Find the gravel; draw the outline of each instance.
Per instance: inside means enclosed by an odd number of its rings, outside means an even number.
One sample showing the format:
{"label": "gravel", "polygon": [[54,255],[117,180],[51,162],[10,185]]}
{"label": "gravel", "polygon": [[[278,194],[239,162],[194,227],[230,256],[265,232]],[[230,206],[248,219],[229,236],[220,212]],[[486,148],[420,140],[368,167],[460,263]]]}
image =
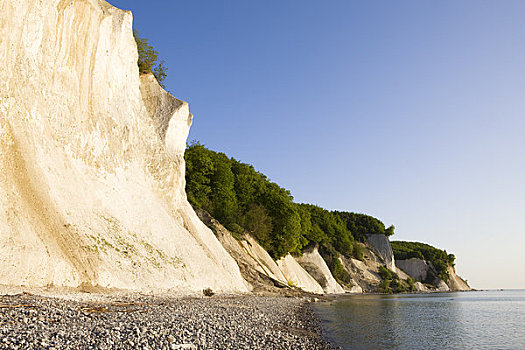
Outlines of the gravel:
{"label": "gravel", "polygon": [[45,297],[24,293],[24,294],[0,296],[0,349],[288,349],[333,349],[322,337],[319,322],[313,313],[307,298],[295,298],[251,296],[217,296],[206,298],[165,298],[140,296],[123,298],[109,297],[101,301],[81,301],[55,297]]}

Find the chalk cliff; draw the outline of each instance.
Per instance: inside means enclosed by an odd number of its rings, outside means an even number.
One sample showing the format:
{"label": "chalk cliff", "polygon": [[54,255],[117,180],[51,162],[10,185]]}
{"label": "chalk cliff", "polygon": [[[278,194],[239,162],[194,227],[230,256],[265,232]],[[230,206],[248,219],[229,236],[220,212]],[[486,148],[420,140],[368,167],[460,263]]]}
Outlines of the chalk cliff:
{"label": "chalk cliff", "polygon": [[316,249],[297,258],[289,254],[275,262],[268,252],[249,234],[245,234],[239,239],[234,238],[228,230],[206,212],[202,210],[197,210],[198,217],[211,228],[225,248],[237,262],[240,267],[242,275],[253,289],[253,293],[270,293],[290,295],[298,289],[311,293],[322,294],[344,293],[344,291],[334,278]]}
{"label": "chalk cliff", "polygon": [[[397,260],[397,264],[400,269],[408,275],[418,281],[423,281],[428,279],[428,276],[432,273],[434,276],[436,273],[435,269],[431,262],[416,258],[409,258],[411,259]],[[437,291],[462,291],[471,290],[470,286],[460,277],[456,273],[454,267],[448,265],[447,270],[450,279],[446,282],[436,277],[434,281],[431,281]]]}
{"label": "chalk cliff", "polygon": [[397,263],[398,267],[408,275],[416,280],[422,281],[427,279],[427,275],[430,267],[428,262],[424,260],[416,258],[409,258],[411,259],[398,260]]}
{"label": "chalk cliff", "polygon": [[351,287],[347,287],[347,292],[357,293],[368,292],[377,292],[382,278],[379,275],[379,267],[384,265],[383,261],[375,252],[370,245],[365,245],[364,255],[362,261],[354,258],[349,258],[342,256],[340,258],[343,268],[347,271],[351,278]]}
{"label": "chalk cliff", "polygon": [[0,237],[0,284],[8,285],[124,288],[129,290],[187,292],[209,287],[216,291],[243,292],[248,290],[235,262],[212,233],[197,217],[187,201],[184,189],[184,148],[192,118],[187,103],[176,99],[163,90],[151,75],[139,76],[137,65],[137,51],[132,32],[132,15],[101,0],[72,1],[68,0],[2,0],[0,4]]}
{"label": "chalk cliff", "polygon": [[447,284],[451,291],[463,291],[472,290],[472,288],[468,285],[467,281],[463,279],[457,275],[454,267],[450,266],[447,268],[450,278]]}
{"label": "chalk cliff", "polygon": [[296,258],[297,262],[316,280],[323,289],[324,292],[328,294],[338,294],[345,293],[345,291],[341,285],[336,281],[326,263],[318,251],[317,247],[314,247],[303,252],[302,256]]}
{"label": "chalk cliff", "polygon": [[383,261],[387,268],[393,271],[397,270],[396,269],[394,256],[391,245],[389,239],[386,235],[382,234],[370,234],[366,236],[368,242],[374,250],[377,256],[379,256]]}

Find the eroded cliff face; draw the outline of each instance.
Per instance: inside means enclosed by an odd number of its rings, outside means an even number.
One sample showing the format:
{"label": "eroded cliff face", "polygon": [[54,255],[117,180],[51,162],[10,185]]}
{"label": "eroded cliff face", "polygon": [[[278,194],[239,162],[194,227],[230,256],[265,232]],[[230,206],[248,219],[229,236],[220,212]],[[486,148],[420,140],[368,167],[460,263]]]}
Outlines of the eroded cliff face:
{"label": "eroded cliff face", "polygon": [[397,264],[399,268],[411,277],[418,281],[426,280],[427,278],[428,271],[430,267],[428,262],[422,259],[414,258],[409,259],[399,260],[398,259]]}
{"label": "eroded cliff face", "polygon": [[0,237],[0,284],[34,286],[94,286],[146,291],[188,292],[210,287],[217,291],[248,291],[238,267],[211,232],[196,216],[186,199],[184,188],[184,149],[192,117],[186,104],[163,91],[151,75],[139,77],[136,46],[133,38],[131,13],[117,9],[102,0],[62,1],[3,0],[0,4]]}
{"label": "eroded cliff face", "polygon": [[449,266],[447,269],[449,273],[450,278],[447,284],[452,291],[465,291],[472,290],[472,288],[468,285],[467,281],[463,279],[457,275],[454,267]]}
{"label": "eroded cliff face", "polygon": [[366,236],[368,242],[374,250],[377,255],[382,259],[387,268],[393,271],[396,271],[396,268],[394,256],[391,245],[389,239],[386,235],[380,234],[370,234]]}
{"label": "eroded cliff face", "polygon": [[352,258],[347,258],[341,255],[340,259],[343,267],[348,273],[352,279],[350,285],[347,289],[348,292],[357,293],[377,292],[379,290],[379,286],[381,282],[381,278],[378,273],[379,267],[384,265],[383,261],[369,245],[365,245],[363,261]]}
{"label": "eroded cliff face", "polygon": [[249,234],[243,235],[242,239],[237,239],[216,220],[203,210],[196,210],[202,221],[212,229],[222,244],[239,265],[242,275],[255,293],[289,295],[297,294],[297,290],[318,294],[344,292],[335,288],[336,282],[321,256],[316,252],[314,260],[306,257],[303,263],[307,261],[313,271],[321,271],[326,283],[324,288],[300,263],[300,258],[295,258],[289,254],[275,262],[267,251]]}
{"label": "eroded cliff face", "polygon": [[336,281],[326,263],[318,251],[318,247],[315,247],[304,252],[303,252],[302,256],[296,257],[297,262],[316,280],[323,289],[324,293],[329,294],[341,294],[346,292],[341,285]]}
{"label": "eroded cliff face", "polygon": [[[425,291],[431,291],[433,290],[442,292],[453,291],[464,291],[471,290],[470,286],[460,277],[456,273],[454,267],[448,265],[447,269],[449,276],[449,280],[446,282],[439,278],[437,278],[431,283],[435,286],[428,286],[423,289],[423,285],[419,282],[418,290]],[[425,281],[431,272],[435,275],[436,272],[431,262],[416,258],[409,258],[411,259],[399,260],[397,262],[398,267],[405,273],[417,281]]]}

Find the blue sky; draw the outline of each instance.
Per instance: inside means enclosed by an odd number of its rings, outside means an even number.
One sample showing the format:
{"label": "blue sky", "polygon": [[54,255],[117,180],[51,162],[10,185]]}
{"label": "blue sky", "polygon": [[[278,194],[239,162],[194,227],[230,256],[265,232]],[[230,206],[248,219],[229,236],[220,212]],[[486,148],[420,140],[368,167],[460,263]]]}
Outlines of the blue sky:
{"label": "blue sky", "polygon": [[457,271],[476,288],[525,288],[523,249],[525,245],[525,63],[525,1],[285,1],[110,1],[114,6],[133,11],[135,27],[151,42],[168,65],[167,88],[177,97],[188,101],[195,117],[190,136],[209,147],[251,164],[292,193],[297,201],[317,204],[326,208],[367,213],[397,227],[394,239],[423,241],[457,254]]}

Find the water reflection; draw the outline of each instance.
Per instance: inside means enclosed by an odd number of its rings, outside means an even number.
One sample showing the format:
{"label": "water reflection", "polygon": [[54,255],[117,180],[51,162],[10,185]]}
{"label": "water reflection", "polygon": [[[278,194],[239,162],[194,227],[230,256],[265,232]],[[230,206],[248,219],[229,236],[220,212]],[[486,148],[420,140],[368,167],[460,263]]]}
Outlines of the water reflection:
{"label": "water reflection", "polygon": [[[502,294],[496,295],[478,292],[477,294],[469,293],[454,293],[419,295],[395,295],[391,296],[375,295],[359,295],[342,297],[330,303],[320,303],[315,305],[316,311],[325,322],[324,324],[328,335],[345,349],[462,349],[503,348],[516,349],[525,348],[525,331],[524,316],[525,296],[523,292],[520,297],[510,298]],[[515,333],[509,337],[509,331]]]}

